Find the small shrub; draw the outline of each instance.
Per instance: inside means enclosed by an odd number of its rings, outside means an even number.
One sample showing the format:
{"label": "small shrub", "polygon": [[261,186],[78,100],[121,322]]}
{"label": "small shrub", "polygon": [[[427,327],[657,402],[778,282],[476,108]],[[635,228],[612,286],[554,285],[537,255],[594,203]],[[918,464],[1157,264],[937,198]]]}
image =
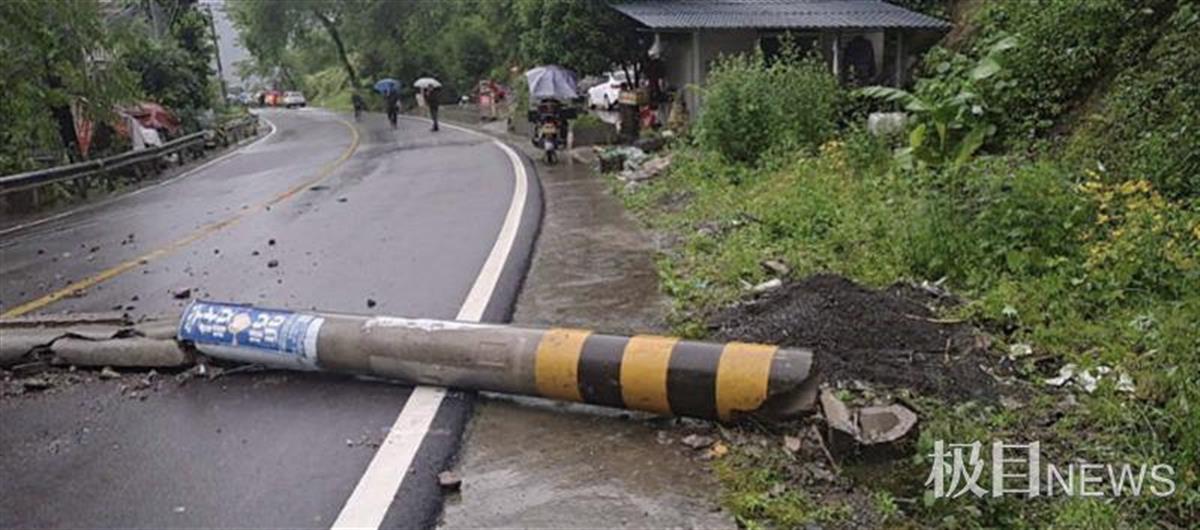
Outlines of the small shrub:
{"label": "small shrub", "polygon": [[697,126],[697,139],[701,146],[720,154],[728,161],[754,165],[768,152],[792,151],[798,149],[813,150],[834,132],[841,90],[836,80],[823,64],[790,56],[767,65],[761,54],[748,54],[721,58],[710,74]]}

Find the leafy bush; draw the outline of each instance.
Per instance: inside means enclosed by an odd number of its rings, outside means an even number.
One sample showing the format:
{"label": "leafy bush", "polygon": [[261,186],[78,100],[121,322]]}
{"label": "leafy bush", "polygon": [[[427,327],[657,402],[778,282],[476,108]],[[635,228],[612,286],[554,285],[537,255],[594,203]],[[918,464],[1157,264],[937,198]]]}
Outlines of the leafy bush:
{"label": "leafy bush", "polygon": [[956,169],[968,161],[997,128],[985,116],[985,106],[979,94],[982,83],[1002,71],[1001,55],[1016,45],[1016,40],[1008,36],[989,46],[987,54],[964,71],[965,60],[959,55],[953,63],[944,63],[940,66],[959,65],[953,71],[959,75],[947,75],[918,82],[916,95],[904,90],[881,86],[866,87],[858,92],[865,96],[899,103],[914,116],[916,123],[909,135],[909,146],[897,152],[897,159],[906,167],[911,168],[915,162],[923,166]]}
{"label": "leafy bush", "polygon": [[926,195],[915,223],[908,231],[907,258],[913,276],[928,278],[948,277],[954,284],[976,288],[990,288],[1004,278],[1034,276],[1053,273],[1072,260],[1080,261],[1079,229],[1086,225],[1090,211],[1085,200],[1076,193],[1074,182],[1060,164],[1041,163],[1010,168],[1005,161],[985,161],[968,167],[961,189],[936,191]]}
{"label": "leafy bush", "polygon": [[728,161],[753,165],[768,151],[812,150],[826,140],[834,130],[841,90],[836,80],[824,65],[792,56],[767,64],[761,54],[722,57],[710,72],[704,96],[704,105],[697,122],[697,139],[702,146],[720,154]]}

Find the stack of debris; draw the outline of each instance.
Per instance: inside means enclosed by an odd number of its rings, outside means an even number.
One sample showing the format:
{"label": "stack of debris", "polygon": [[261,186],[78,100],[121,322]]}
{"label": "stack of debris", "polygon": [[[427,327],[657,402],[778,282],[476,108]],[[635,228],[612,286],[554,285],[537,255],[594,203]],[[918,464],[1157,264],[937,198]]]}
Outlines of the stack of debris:
{"label": "stack of debris", "polygon": [[653,155],[636,146],[621,146],[608,148],[597,148],[601,172],[608,173],[618,173],[617,177],[626,184],[627,189],[634,187],[641,183],[654,179],[664,172],[671,165],[672,157],[670,153]]}

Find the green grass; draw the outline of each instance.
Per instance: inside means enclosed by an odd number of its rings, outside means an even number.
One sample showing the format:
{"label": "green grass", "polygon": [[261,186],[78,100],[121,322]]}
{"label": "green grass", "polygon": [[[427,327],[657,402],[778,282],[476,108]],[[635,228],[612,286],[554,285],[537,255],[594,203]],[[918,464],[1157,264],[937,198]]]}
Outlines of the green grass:
{"label": "green grass", "polygon": [[[1101,193],[1083,191],[1089,174],[1061,163],[1002,157],[979,159],[958,176],[896,173],[886,161],[886,150],[853,132],[845,140],[827,143],[819,156],[798,156],[753,168],[727,164],[714,155],[688,148],[676,152],[676,163],[668,175],[623,195],[628,207],[651,228],[673,236],[677,244],[663,252],[658,261],[662,289],[674,300],[671,322],[685,336],[703,336],[705,316],[744,295],[746,286],[766,279],[760,260],[782,257],[799,277],[818,272],[836,272],[877,287],[903,280],[947,279],[947,285],[970,300],[956,312],[995,334],[999,353],[1015,342],[1032,343],[1037,354],[1089,367],[1103,364],[1130,373],[1138,388],[1131,396],[1104,383],[1094,395],[1078,392],[1079,405],[1050,422],[1058,397],[1047,392],[1034,365],[1020,366],[1032,394],[1027,407],[1015,411],[996,406],[922,401],[924,455],[935,436],[949,441],[1040,440],[1060,463],[1079,457],[1094,462],[1168,463],[1176,467],[1180,493],[1166,499],[1144,497],[1088,502],[1063,498],[1035,501],[957,499],[926,505],[896,507],[890,518],[915,525],[1040,527],[1085,524],[1140,527],[1158,518],[1180,524],[1200,513],[1200,410],[1200,390],[1195,383],[1200,372],[1200,285],[1194,259],[1200,246],[1200,210],[1185,203],[1153,200],[1154,192],[1123,192],[1118,184]],[[775,482],[788,482],[769,460],[748,458],[717,466],[726,489],[725,504],[748,526],[787,527],[840,512],[840,504],[826,505],[821,497],[803,494],[769,495]],[[899,491],[874,492],[878,499],[909,497],[928,474],[928,463],[911,468]],[[1120,211],[1121,223],[1097,224],[1100,215]],[[1183,246],[1182,259],[1168,257],[1168,246]]]}

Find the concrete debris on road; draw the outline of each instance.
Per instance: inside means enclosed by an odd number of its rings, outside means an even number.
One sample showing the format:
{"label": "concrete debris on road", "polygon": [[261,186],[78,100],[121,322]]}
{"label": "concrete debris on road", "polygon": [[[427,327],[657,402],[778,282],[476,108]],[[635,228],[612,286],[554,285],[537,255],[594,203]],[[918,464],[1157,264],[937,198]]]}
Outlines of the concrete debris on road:
{"label": "concrete debris on road", "polygon": [[714,444],[716,441],[715,437],[694,434],[690,434],[681,439],[681,443],[689,448],[698,450],[706,448]]}
{"label": "concrete debris on road", "polygon": [[439,486],[444,489],[450,491],[460,491],[462,484],[462,479],[458,474],[452,471],[444,471],[438,474],[438,478]]}
{"label": "concrete debris on road", "polygon": [[47,356],[52,364],[98,367],[178,367],[192,364],[192,357],[174,341],[175,320],[149,320],[136,324],[123,315],[102,315],[40,316],[0,320],[0,366],[5,366],[38,356]]}

